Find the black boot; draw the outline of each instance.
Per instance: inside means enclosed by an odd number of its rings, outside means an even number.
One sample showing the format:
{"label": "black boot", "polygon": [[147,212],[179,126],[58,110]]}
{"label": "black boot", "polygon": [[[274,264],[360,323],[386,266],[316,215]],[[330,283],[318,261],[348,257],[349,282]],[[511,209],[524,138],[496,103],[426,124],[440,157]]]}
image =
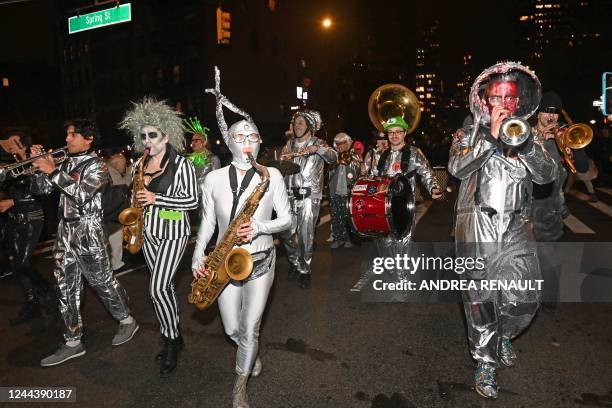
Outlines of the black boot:
{"label": "black boot", "polygon": [[40,303],[36,300],[31,300],[26,302],[18,314],[16,318],[10,320],[10,325],[15,326],[24,323],[30,320],[41,316]]}
{"label": "black boot", "polygon": [[170,339],[162,335],[161,340],[163,345],[162,348],[158,354],[157,354],[155,359],[158,361],[161,361],[168,352],[168,343]]}
{"label": "black boot", "polygon": [[169,374],[175,369],[177,364],[178,352],[184,347],[184,343],[181,335],[176,339],[167,339],[167,352],[163,357],[161,361],[160,374],[164,375]]}
{"label": "black boot", "polygon": [[293,265],[291,265],[287,275],[287,279],[295,279],[298,274],[298,268]]}

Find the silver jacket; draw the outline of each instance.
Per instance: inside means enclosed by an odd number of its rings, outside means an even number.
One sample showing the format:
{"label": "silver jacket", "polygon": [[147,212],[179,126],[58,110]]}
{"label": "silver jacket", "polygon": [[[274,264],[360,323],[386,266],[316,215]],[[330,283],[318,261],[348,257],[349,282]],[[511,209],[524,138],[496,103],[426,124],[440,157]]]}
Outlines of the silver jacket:
{"label": "silver jacket", "polygon": [[363,174],[367,176],[377,176],[377,169],[376,167],[381,155],[384,150],[370,149],[365,155],[362,168],[363,170]]}
{"label": "silver jacket", "polygon": [[[531,183],[544,184],[552,182],[557,176],[557,165],[541,145],[530,140],[525,148],[519,152],[516,158],[510,158],[503,155],[498,142],[491,134],[489,128],[481,125],[473,140],[470,143],[471,127],[465,129],[457,134],[452,145],[448,168],[449,173],[461,180],[456,206],[456,216],[467,213],[478,213],[475,223],[470,225],[457,224],[455,234],[458,242],[500,242],[504,231],[508,227],[504,224],[507,219],[506,215],[519,213],[528,214],[532,187]],[[488,216],[485,212],[498,215],[496,217]]]}
{"label": "silver jacket", "polygon": [[[416,172],[421,178],[422,185],[426,188],[429,193],[435,188],[439,188],[439,186],[432,169],[427,159],[420,149],[414,146],[409,146],[410,152],[410,156],[407,168],[405,174]],[[393,176],[402,172],[401,165],[402,150],[391,151],[386,162],[383,167],[383,175],[388,176]],[[413,195],[416,187],[415,182],[415,177],[410,177],[409,179]]]}
{"label": "silver jacket", "polygon": [[[324,171],[324,163],[333,164],[337,163],[338,156],[336,151],[322,140],[316,137],[312,137],[305,145],[299,147],[302,149],[314,145],[319,146],[317,153],[308,155],[294,157],[292,161],[300,166],[300,172],[285,177],[285,181],[289,189],[294,188],[311,188],[311,197],[315,199],[320,199],[322,195]],[[282,154],[298,152],[298,148],[295,139],[291,139],[285,146]]]}
{"label": "silver jacket", "polygon": [[[39,175],[36,179],[36,189],[38,193],[49,194],[54,187],[62,193],[60,197],[58,218],[63,219],[74,219],[82,217],[96,217],[102,219],[103,213],[101,191],[111,179],[106,165],[94,152],[71,155],[49,176]],[[79,165],[88,160],[87,164]]]}
{"label": "silver jacket", "polygon": [[349,164],[345,165],[339,164],[337,166],[333,166],[329,171],[329,189],[330,195],[336,195],[334,194],[345,196],[351,191],[352,186],[360,175],[361,163],[357,155],[353,155]]}

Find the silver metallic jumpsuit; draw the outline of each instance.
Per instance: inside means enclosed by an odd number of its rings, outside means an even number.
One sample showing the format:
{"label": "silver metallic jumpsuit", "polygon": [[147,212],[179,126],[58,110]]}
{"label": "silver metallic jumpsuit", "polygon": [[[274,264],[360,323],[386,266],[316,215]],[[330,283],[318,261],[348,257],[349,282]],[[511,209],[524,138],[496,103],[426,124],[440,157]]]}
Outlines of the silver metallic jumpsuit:
{"label": "silver metallic jumpsuit", "polygon": [[[509,280],[541,279],[529,214],[529,208],[532,183],[543,184],[554,181],[558,166],[540,144],[530,141],[515,159],[502,155],[498,142],[483,124],[471,140],[472,128],[465,128],[453,142],[448,168],[450,173],[461,180],[456,206],[455,236],[457,257],[482,257],[485,261],[485,268],[481,271],[466,272],[468,279]],[[464,310],[467,322],[469,343],[472,356],[477,362],[498,365],[502,337],[512,339],[529,325],[538,307],[539,291],[501,290],[491,291],[463,291]]]}
{"label": "silver metallic jumpsuit", "polygon": [[[395,151],[391,151],[383,167],[383,176],[393,176],[400,173],[409,174],[415,172],[420,176],[422,184],[427,191],[431,193],[434,188],[438,188],[438,183],[429,162],[420,149],[414,146],[409,146],[410,152],[410,156],[407,168],[403,173],[401,169],[402,150]],[[416,221],[414,217],[412,224],[400,239],[390,236],[376,239],[377,250],[380,256],[389,257],[393,257],[397,254],[399,255],[408,254],[410,244]],[[414,175],[409,178],[410,187],[414,197],[416,185]],[[376,175],[379,170],[375,170]]]}
{"label": "silver metallic jumpsuit", "polygon": [[57,281],[59,306],[65,325],[65,341],[79,340],[83,333],[83,326],[80,312],[81,296],[83,289],[83,276],[101,299],[103,304],[116,321],[126,319],[130,314],[127,295],[124,289],[115,278],[111,267],[109,243],[103,227],[102,191],[110,179],[106,164],[92,152],[86,152],[69,156],[56,171],[47,177],[41,175],[36,179],[39,192],[50,193],[53,187],[61,192],[59,204],[59,222],[56,241],[53,252],[55,261],[54,274]]}
{"label": "silver metallic jumpsuit", "polygon": [[349,230],[347,225],[349,215],[346,203],[347,197],[360,174],[361,162],[358,154],[352,154],[351,160],[347,165],[339,164],[330,169],[329,174],[329,189],[331,205],[332,224],[331,228],[334,241],[347,242],[350,240]]}
{"label": "silver metallic jumpsuit", "polygon": [[324,163],[333,164],[337,163],[338,156],[336,151],[322,140],[314,136],[304,144],[299,143],[294,139],[288,141],[282,153],[295,152],[300,149],[315,145],[319,147],[317,153],[304,156],[293,157],[292,161],[300,166],[300,172],[286,177],[285,181],[288,189],[293,212],[293,221],[291,230],[284,233],[282,237],[288,256],[290,264],[301,274],[310,274],[316,225],[319,213],[322,195],[324,171]]}

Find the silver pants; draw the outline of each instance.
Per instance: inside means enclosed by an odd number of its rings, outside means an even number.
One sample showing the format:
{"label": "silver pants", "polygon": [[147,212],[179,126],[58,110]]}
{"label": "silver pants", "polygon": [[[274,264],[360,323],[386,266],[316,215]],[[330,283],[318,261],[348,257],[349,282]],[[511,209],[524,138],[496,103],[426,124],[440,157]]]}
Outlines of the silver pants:
{"label": "silver pants", "polygon": [[230,282],[219,296],[218,303],[222,321],[225,332],[238,346],[236,357],[236,374],[249,376],[258,354],[259,333],[262,317],[267,303],[267,299],[274,280],[274,261],[271,270],[260,277],[243,283],[234,281]]}
{"label": "silver pants", "polygon": [[288,255],[289,263],[298,270],[302,274],[311,274],[311,265],[314,246],[315,230],[320,208],[320,199],[307,198],[302,200],[294,200],[293,207],[295,220],[294,224],[295,228],[285,232],[280,235]]}
{"label": "silver pants", "polygon": [[57,281],[59,307],[65,326],[64,337],[66,341],[72,341],[79,340],[83,333],[83,326],[80,312],[81,296],[83,288],[83,276],[99,297],[107,310],[118,321],[125,319],[130,315],[127,293],[114,276],[110,261],[110,253],[108,241],[99,219],[91,218],[82,218],[76,221],[60,221],[58,227],[57,238],[54,248],[55,267],[54,274]]}

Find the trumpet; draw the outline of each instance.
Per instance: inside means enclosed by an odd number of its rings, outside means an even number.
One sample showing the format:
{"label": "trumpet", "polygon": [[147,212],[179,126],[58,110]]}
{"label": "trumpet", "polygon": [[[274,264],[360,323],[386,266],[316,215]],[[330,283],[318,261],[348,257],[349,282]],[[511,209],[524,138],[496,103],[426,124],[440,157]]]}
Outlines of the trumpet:
{"label": "trumpet", "polygon": [[509,147],[516,147],[521,145],[528,140],[531,135],[531,128],[527,121],[519,117],[509,117],[502,122],[500,129],[500,140]]}
{"label": "trumpet", "polygon": [[[576,169],[573,160],[566,150],[567,148],[574,149],[581,149],[591,143],[593,136],[593,132],[591,127],[585,124],[581,123],[574,124],[566,111],[562,109],[561,111],[569,126],[556,127],[554,130],[555,140],[564,157],[564,159],[571,173],[576,173]],[[565,130],[564,133],[560,131]]]}
{"label": "trumpet", "polygon": [[14,178],[16,178],[25,175],[33,175],[38,170],[31,164],[35,161],[46,156],[50,156],[56,164],[62,163],[67,157],[68,146],[66,146],[53,150],[53,151],[34,156],[24,160],[11,164],[0,167],[0,173],[4,176],[7,174]]}

